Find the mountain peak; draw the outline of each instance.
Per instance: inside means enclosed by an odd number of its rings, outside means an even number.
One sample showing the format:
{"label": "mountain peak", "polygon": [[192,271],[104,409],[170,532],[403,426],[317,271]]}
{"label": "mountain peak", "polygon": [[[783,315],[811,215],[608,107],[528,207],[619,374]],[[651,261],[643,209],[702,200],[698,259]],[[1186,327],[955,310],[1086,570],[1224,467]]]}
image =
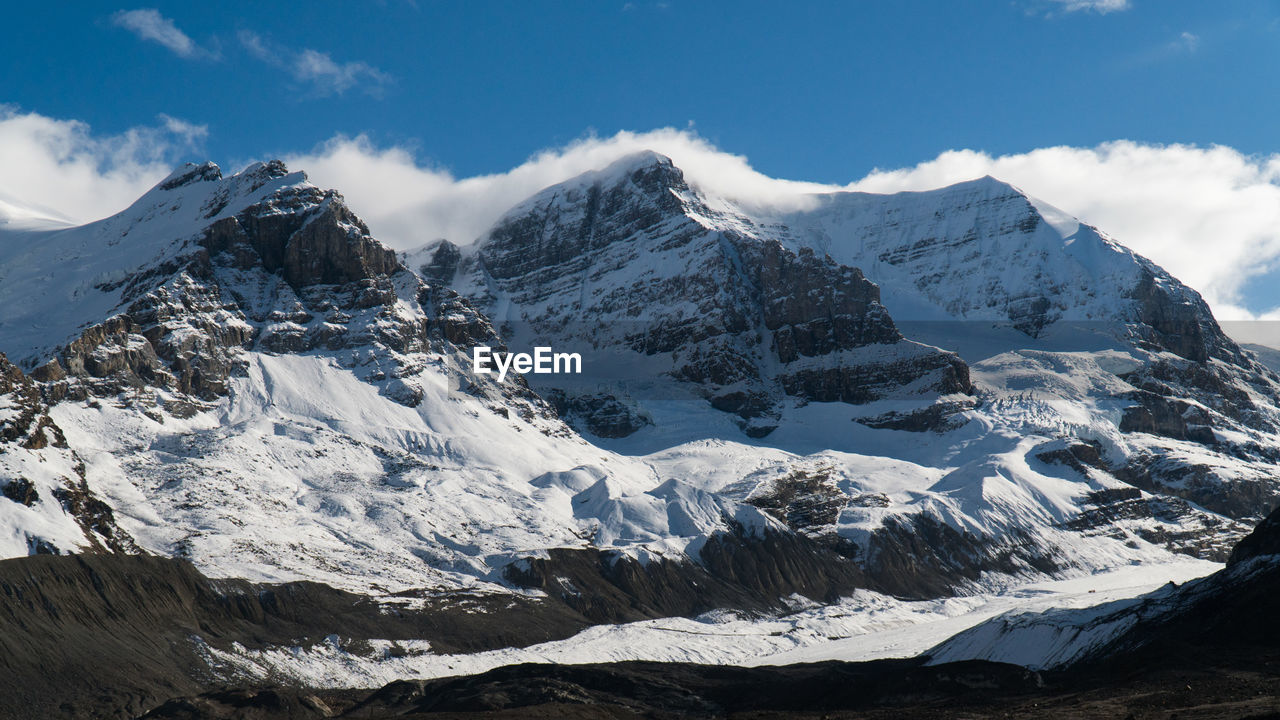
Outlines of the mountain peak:
{"label": "mountain peak", "polygon": [[157,185],[161,190],[172,190],[198,182],[211,182],[221,180],[222,176],[220,167],[211,161],[199,164],[189,162],[174,171]]}
{"label": "mountain peak", "polygon": [[607,174],[611,174],[621,171],[632,171],[643,168],[658,167],[677,168],[670,157],[649,149],[645,149],[622,156],[605,167],[601,172]]}
{"label": "mountain peak", "polygon": [[[267,180],[288,176],[289,171],[285,163],[279,159],[274,159],[264,162],[255,162],[246,167],[240,174]],[[305,172],[300,172],[301,175],[305,180],[306,176]]]}

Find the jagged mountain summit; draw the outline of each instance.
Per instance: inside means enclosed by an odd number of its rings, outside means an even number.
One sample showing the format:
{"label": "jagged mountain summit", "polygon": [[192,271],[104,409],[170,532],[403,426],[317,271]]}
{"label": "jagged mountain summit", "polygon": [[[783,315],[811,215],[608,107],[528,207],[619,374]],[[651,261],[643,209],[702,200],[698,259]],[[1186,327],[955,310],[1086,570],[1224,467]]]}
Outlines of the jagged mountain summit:
{"label": "jagged mountain summit", "polygon": [[[464,277],[454,284],[515,338],[535,337],[585,350],[595,361],[592,379],[603,379],[599,356],[621,348],[644,360],[647,367],[626,363],[615,369],[619,381],[634,381],[637,374],[668,376],[700,388],[714,408],[737,415],[747,436],[762,437],[775,429],[785,397],[804,401],[864,403],[899,394],[930,397],[970,392],[968,367],[952,354],[905,339],[880,301],[879,288],[856,269],[802,247],[798,252],[750,233],[742,218],[711,210],[667,158],[644,153],[540,192],[509,212],[463,264]],[[462,254],[451,244],[435,245],[423,275],[451,284]],[[589,414],[585,420],[600,430],[604,425]]]}

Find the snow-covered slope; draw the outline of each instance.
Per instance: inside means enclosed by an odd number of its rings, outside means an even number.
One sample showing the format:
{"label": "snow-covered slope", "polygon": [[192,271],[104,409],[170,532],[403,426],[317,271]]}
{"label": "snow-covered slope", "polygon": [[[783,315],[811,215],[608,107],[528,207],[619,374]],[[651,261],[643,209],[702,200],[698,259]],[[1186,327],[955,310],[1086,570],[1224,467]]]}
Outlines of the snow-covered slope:
{"label": "snow-covered slope", "polygon": [[88,488],[84,463],[75,451],[70,448],[58,426],[54,423],[36,385],[0,353],[0,495],[0,558],[55,552],[61,549],[133,551],[137,549],[131,537],[116,525],[112,510]]}
{"label": "snow-covered slope", "polygon": [[47,230],[68,227],[75,224],[52,210],[38,209],[29,207],[13,200],[0,193],[0,231],[9,232],[29,230]]}

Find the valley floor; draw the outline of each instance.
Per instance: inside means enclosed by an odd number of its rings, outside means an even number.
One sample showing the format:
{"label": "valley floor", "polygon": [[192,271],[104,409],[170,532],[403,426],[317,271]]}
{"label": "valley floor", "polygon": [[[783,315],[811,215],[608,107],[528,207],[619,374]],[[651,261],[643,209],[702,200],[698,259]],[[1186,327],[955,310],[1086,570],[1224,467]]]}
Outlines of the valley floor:
{"label": "valley floor", "polygon": [[665,618],[618,625],[595,625],[569,638],[522,647],[466,654],[433,654],[427,642],[377,640],[353,646],[337,635],[313,647],[274,647],[250,650],[238,646],[229,651],[206,647],[210,664],[223,668],[228,680],[261,682],[280,677],[311,688],[375,687],[405,678],[436,678],[473,674],[508,665],[614,663],[631,661],[756,666],[819,662],[828,660],[857,661],[915,657],[964,630],[1005,612],[1033,613],[1058,608],[1081,608],[1141,595],[1171,582],[1178,584],[1218,571],[1220,564],[1190,559],[1176,563],[1135,566],[1065,580],[1043,581],[974,595],[923,601],[906,601],[863,590],[835,605],[798,604],[791,613],[762,619],[717,612],[694,618]]}

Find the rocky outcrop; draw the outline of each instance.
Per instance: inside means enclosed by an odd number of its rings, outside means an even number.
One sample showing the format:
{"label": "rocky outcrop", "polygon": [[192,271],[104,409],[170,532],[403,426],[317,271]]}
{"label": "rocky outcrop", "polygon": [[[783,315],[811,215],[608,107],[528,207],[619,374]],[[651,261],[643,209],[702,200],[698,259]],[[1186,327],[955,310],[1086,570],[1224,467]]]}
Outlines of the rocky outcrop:
{"label": "rocky outcrop", "polygon": [[[1170,441],[1200,444],[1209,454],[1196,459],[1179,452],[1164,452],[1153,449],[1133,454],[1110,471],[1118,478],[1147,491],[1180,498],[1235,519],[1253,522],[1280,504],[1280,489],[1275,488],[1273,467],[1280,459],[1271,438],[1280,426],[1280,377],[1245,355],[1231,364],[1215,356],[1203,362],[1163,355],[1120,377],[1136,389],[1117,398],[1125,402],[1118,427],[1124,433],[1142,433],[1157,437],[1162,445]],[[1245,470],[1223,474],[1222,464],[1241,464]],[[1221,347],[1223,353],[1232,351],[1233,345]]]}
{"label": "rocky outcrop", "polygon": [[11,533],[23,535],[28,554],[59,554],[67,552],[139,552],[133,538],[118,526],[111,507],[89,489],[86,483],[84,464],[67,443],[62,431],[48,414],[48,407],[37,384],[0,353],[0,492],[0,502],[20,504],[27,511],[8,515],[17,525],[3,528],[3,536]]}
{"label": "rocky outcrop", "polygon": [[552,389],[545,396],[563,420],[580,432],[587,432],[600,438],[620,438],[629,436],[647,425],[652,425],[652,420],[636,409],[634,405],[607,393],[583,393],[569,394],[562,390]]}
{"label": "rocky outcrop", "polygon": [[1015,575],[1033,572],[1051,574],[1062,568],[1067,559],[1058,555],[1054,549],[1034,541],[1023,531],[1012,529],[996,537],[988,537],[966,531],[961,531],[930,515],[922,514],[889,519],[872,534],[859,561],[869,576],[874,577],[882,591],[893,595],[913,597],[935,597],[954,594],[970,583],[975,583],[987,572]]}
{"label": "rocky outcrop", "polygon": [[447,287],[451,284],[455,277],[462,258],[461,250],[452,242],[442,239],[433,245],[426,248],[427,260],[418,270],[422,277],[434,286]]}
{"label": "rocky outcrop", "polygon": [[[806,248],[797,251],[748,232],[751,222],[726,210],[711,210],[669,159],[646,152],[537,194],[506,216],[459,265],[457,287],[485,309],[506,312],[497,322],[545,344],[611,350],[624,346],[648,358],[663,358],[659,367],[720,410],[737,415],[744,433],[760,438],[774,429],[788,396],[804,401],[864,403],[898,393],[943,394],[970,391],[967,366],[955,355],[905,340],[879,300],[879,289],[859,272]],[[421,271],[433,277],[452,276],[453,250],[440,243]]]}
{"label": "rocky outcrop", "polygon": [[46,414],[47,407],[42,400],[38,386],[16,366],[11,363],[4,354],[0,352],[0,398],[4,398],[5,412],[0,413],[0,445],[13,444],[29,450],[40,450],[48,446],[65,447],[65,441],[61,432]]}
{"label": "rocky outcrop", "polygon": [[1241,362],[1245,357],[1239,347],[1223,333],[1207,305],[1199,295],[1165,273],[1151,267],[1143,267],[1136,285],[1128,293],[1137,305],[1137,318],[1141,325],[1136,328],[1139,341],[1152,348],[1168,350],[1188,360],[1203,363],[1214,357],[1233,363]]}
{"label": "rocky outcrop", "polygon": [[1230,554],[1227,564],[1233,566],[1255,558],[1266,556],[1280,556],[1280,510],[1272,512],[1257,525],[1251,533],[1239,542]]}
{"label": "rocky outcrop", "polygon": [[831,476],[831,467],[821,467],[812,469],[798,468],[782,476],[771,479],[757,487],[746,497],[746,502],[765,511],[795,531],[815,536],[832,533],[837,518],[850,499],[838,486]]}
{"label": "rocky outcrop", "polygon": [[[207,225],[183,249],[104,287],[122,290],[123,305],[116,314],[86,329],[38,372],[50,400],[114,395],[124,390],[165,389],[199,400],[213,400],[228,393],[228,380],[241,368],[240,351],[249,349],[287,353],[367,348],[384,357],[378,367],[361,375],[401,402],[415,405],[421,396],[397,380],[421,369],[407,354],[461,351],[480,341],[499,344],[490,323],[454,293],[432,288],[409,272],[391,251],[370,236],[367,226],[347,208],[339,193],[314,187],[275,160],[226,179],[212,166],[196,166],[162,184],[159,189],[181,192],[193,184],[208,184]],[[280,188],[245,206],[244,197],[275,182]]]}
{"label": "rocky outcrop", "polygon": [[505,578],[519,586],[541,590],[596,623],[614,623],[669,616],[691,616],[719,608],[735,608],[758,611],[782,609],[792,595],[799,594],[817,601],[832,601],[854,589],[878,586],[855,564],[819,543],[802,536],[771,531],[756,535],[737,530],[712,535],[698,551],[695,559],[677,558],[642,562],[618,553],[593,549],[580,550],[552,549],[543,558],[525,558],[507,568]]}

